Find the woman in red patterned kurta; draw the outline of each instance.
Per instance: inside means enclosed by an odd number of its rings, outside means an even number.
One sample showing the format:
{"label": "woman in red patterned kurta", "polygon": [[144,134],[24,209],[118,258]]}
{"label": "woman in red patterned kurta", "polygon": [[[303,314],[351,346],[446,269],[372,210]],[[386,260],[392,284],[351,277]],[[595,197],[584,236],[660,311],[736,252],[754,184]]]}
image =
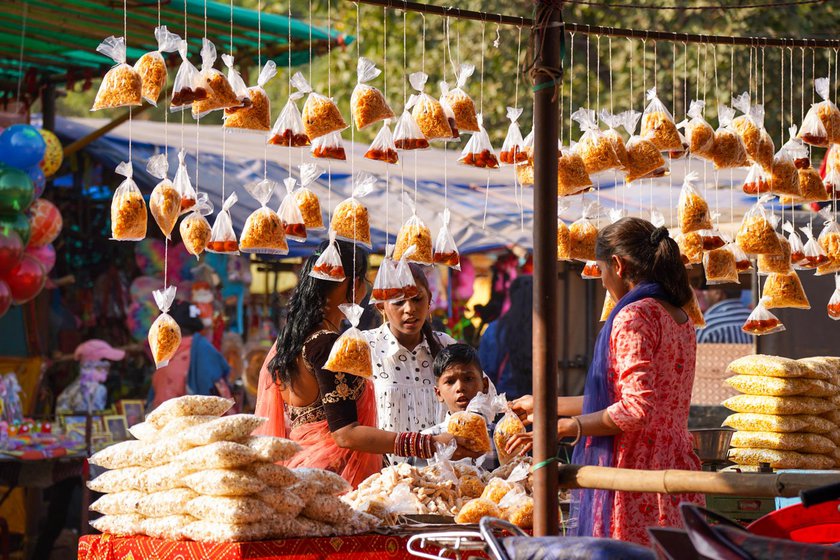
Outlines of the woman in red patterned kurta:
{"label": "woman in red patterned kurta", "polygon": [[[651,470],[674,469],[699,470],[700,466],[687,425],[694,374],[696,346],[694,328],[682,308],[693,296],[677,246],[664,227],[658,228],[639,218],[624,218],[602,230],[598,236],[597,253],[603,284],[617,304],[599,337],[583,397],[559,397],[558,402],[558,437],[574,437],[581,442],[575,452],[575,463]],[[686,501],[703,504],[703,496],[694,494],[673,495],[649,493],[589,491],[579,500],[578,534],[609,537],[644,544],[650,543],[646,528],[652,526],[681,526],[678,503]],[[534,411],[531,396],[513,402],[513,409],[527,420]],[[507,450],[524,452],[532,446],[529,433],[512,439]]]}

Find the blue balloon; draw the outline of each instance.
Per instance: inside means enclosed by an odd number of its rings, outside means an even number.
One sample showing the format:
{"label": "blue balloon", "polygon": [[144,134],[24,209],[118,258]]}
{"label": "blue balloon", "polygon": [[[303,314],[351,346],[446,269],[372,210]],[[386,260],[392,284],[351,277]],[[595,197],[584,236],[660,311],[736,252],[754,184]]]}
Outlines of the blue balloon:
{"label": "blue balloon", "polygon": [[37,199],[41,197],[46,187],[46,178],[39,164],[28,169],[27,172],[33,184],[34,192],[33,198]]}
{"label": "blue balloon", "polygon": [[0,135],[0,162],[19,169],[26,169],[38,164],[43,158],[46,148],[46,144],[43,138],[36,128],[25,124],[15,124],[5,129]]}

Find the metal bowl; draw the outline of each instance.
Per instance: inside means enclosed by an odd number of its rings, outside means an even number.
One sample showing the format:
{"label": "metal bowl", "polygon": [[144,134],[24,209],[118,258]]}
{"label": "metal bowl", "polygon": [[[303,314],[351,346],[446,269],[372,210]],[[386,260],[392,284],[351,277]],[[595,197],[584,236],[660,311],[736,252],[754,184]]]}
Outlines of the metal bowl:
{"label": "metal bowl", "polygon": [[726,462],[729,447],[732,435],[736,431],[731,428],[709,428],[689,430],[693,437],[695,450],[702,463],[719,463]]}

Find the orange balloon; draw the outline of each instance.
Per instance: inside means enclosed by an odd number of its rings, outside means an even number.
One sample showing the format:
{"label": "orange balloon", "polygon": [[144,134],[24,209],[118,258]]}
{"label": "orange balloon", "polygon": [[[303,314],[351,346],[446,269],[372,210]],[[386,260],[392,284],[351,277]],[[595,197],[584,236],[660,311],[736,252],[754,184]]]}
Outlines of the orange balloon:
{"label": "orange balloon", "polygon": [[32,205],[28,211],[30,217],[31,235],[28,246],[31,247],[41,247],[53,242],[59,234],[63,225],[63,220],[59,210],[54,204],[44,198],[39,198]]}

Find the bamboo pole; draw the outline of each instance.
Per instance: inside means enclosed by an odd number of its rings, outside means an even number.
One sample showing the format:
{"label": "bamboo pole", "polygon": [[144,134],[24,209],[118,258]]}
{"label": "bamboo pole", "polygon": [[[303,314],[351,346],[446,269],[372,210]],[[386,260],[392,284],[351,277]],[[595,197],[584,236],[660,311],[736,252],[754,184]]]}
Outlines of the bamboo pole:
{"label": "bamboo pole", "polygon": [[795,497],[802,491],[840,482],[840,471],[828,471],[821,473],[746,473],[663,470],[658,471],[575,465],[563,465],[558,468],[559,487],[574,489],[580,488],[635,492],[646,492],[670,494],[697,493],[754,497]]}

